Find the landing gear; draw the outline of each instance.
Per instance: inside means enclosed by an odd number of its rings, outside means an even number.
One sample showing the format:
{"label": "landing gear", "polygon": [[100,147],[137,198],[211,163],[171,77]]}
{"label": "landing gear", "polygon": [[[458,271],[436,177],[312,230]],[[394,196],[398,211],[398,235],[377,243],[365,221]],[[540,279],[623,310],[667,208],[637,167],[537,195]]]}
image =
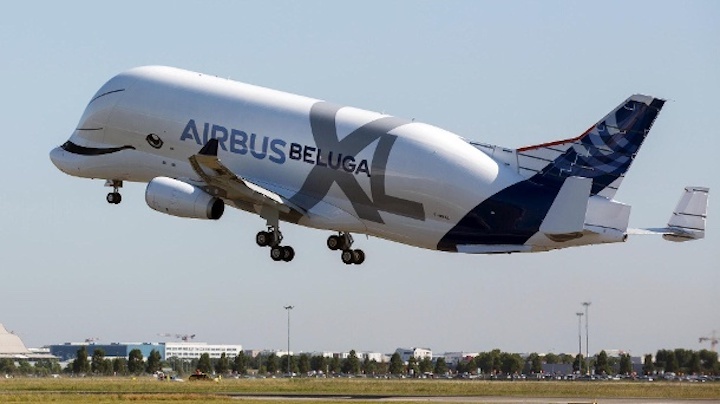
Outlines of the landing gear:
{"label": "landing gear", "polygon": [[113,192],[108,193],[106,197],[107,202],[111,204],[118,204],[122,202],[122,197],[118,190],[122,187],[123,183],[121,180],[107,180],[105,186],[111,187],[113,188]]}
{"label": "landing gear", "polygon": [[107,194],[106,199],[108,203],[113,204],[118,204],[122,201],[122,197],[120,193],[118,192],[112,192]]}
{"label": "landing gear", "polygon": [[291,261],[294,257],[295,253],[293,248],[289,246],[276,246],[271,248],[270,257],[275,261],[283,261],[287,262]]}
{"label": "landing gear", "polygon": [[359,249],[351,249],[353,242],[352,236],[348,233],[342,232],[337,235],[332,235],[328,237],[326,244],[330,250],[342,250],[341,257],[342,262],[348,265],[352,264],[359,265],[365,261],[365,253]]}
{"label": "landing gear", "polygon": [[346,242],[346,238],[340,235],[332,235],[328,237],[327,242],[327,247],[331,250],[343,250],[347,247],[345,246]]}
{"label": "landing gear", "polygon": [[256,242],[259,246],[263,247],[268,246],[275,244],[275,236],[274,232],[266,231],[260,231],[256,236]]}
{"label": "landing gear", "polygon": [[281,246],[280,243],[282,240],[282,235],[279,230],[269,225],[268,231],[261,231],[256,234],[256,243],[262,247],[270,247],[270,256],[273,261],[281,261],[288,262],[292,261],[295,256],[295,253],[293,248],[289,246]]}
{"label": "landing gear", "polygon": [[361,249],[351,250],[349,249],[342,252],[341,257],[342,262],[348,265],[354,264],[359,265],[363,263],[365,259],[365,254]]}

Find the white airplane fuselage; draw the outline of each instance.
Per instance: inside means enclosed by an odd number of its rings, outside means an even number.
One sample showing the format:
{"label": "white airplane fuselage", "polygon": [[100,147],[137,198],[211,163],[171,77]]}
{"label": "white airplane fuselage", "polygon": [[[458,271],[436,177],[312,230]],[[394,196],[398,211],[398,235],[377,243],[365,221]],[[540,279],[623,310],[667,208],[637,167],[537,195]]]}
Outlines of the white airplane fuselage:
{"label": "white airplane fuselage", "polygon": [[[280,212],[280,219],[313,228],[367,234],[423,248],[451,251],[491,252],[540,251],[574,245],[624,241],[629,208],[597,193],[585,197],[588,213],[611,211],[610,225],[584,222],[586,226],[599,225],[579,236],[550,239],[540,228],[561,187],[529,182],[516,165],[495,158],[459,136],[434,126],[376,113],[170,67],[151,66],[132,69],[111,79],[93,96],[68,143],[51,151],[51,160],[62,171],[72,176],[147,183],[157,177],[168,177],[196,184],[204,181],[189,160],[211,139],[217,139],[217,158],[233,173],[261,189],[280,196],[292,210]],[[260,215],[264,207],[251,199],[223,197],[224,203]],[[511,188],[517,190],[512,197],[501,197],[496,204],[491,200]],[[535,200],[542,200],[537,210]]]}

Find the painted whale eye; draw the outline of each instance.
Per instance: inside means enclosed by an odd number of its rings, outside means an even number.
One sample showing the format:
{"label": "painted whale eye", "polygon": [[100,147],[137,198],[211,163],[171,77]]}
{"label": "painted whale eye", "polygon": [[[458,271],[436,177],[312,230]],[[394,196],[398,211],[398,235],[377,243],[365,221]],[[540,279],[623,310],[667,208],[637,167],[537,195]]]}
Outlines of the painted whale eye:
{"label": "painted whale eye", "polygon": [[146,140],[150,146],[156,149],[160,149],[163,145],[164,143],[161,138],[157,135],[153,133],[150,133],[146,138]]}

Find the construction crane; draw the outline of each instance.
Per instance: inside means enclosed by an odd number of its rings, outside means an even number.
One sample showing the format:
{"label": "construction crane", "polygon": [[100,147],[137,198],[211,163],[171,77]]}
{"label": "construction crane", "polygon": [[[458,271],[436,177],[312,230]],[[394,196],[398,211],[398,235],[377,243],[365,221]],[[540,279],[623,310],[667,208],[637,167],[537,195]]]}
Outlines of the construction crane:
{"label": "construction crane", "polygon": [[173,337],[182,340],[183,342],[187,342],[195,338],[196,334],[181,334],[177,333],[175,334],[169,333],[159,333],[158,336],[165,337]]}
{"label": "construction crane", "polygon": [[720,341],[716,335],[716,331],[714,330],[711,337],[700,337],[699,339],[699,343],[702,343],[708,341],[710,342],[711,348],[712,351],[716,352],[716,348],[718,344]]}

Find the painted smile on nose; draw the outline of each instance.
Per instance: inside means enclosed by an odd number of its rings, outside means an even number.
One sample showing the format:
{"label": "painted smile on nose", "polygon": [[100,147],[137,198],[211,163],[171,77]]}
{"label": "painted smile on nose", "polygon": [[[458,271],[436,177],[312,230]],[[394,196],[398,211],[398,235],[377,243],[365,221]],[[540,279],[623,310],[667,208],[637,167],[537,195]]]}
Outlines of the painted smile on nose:
{"label": "painted smile on nose", "polygon": [[70,153],[86,156],[95,156],[109,154],[117,152],[124,150],[134,150],[135,147],[128,145],[118,147],[106,148],[92,148],[88,147],[80,146],[70,141],[67,141],[60,147],[64,150]]}

